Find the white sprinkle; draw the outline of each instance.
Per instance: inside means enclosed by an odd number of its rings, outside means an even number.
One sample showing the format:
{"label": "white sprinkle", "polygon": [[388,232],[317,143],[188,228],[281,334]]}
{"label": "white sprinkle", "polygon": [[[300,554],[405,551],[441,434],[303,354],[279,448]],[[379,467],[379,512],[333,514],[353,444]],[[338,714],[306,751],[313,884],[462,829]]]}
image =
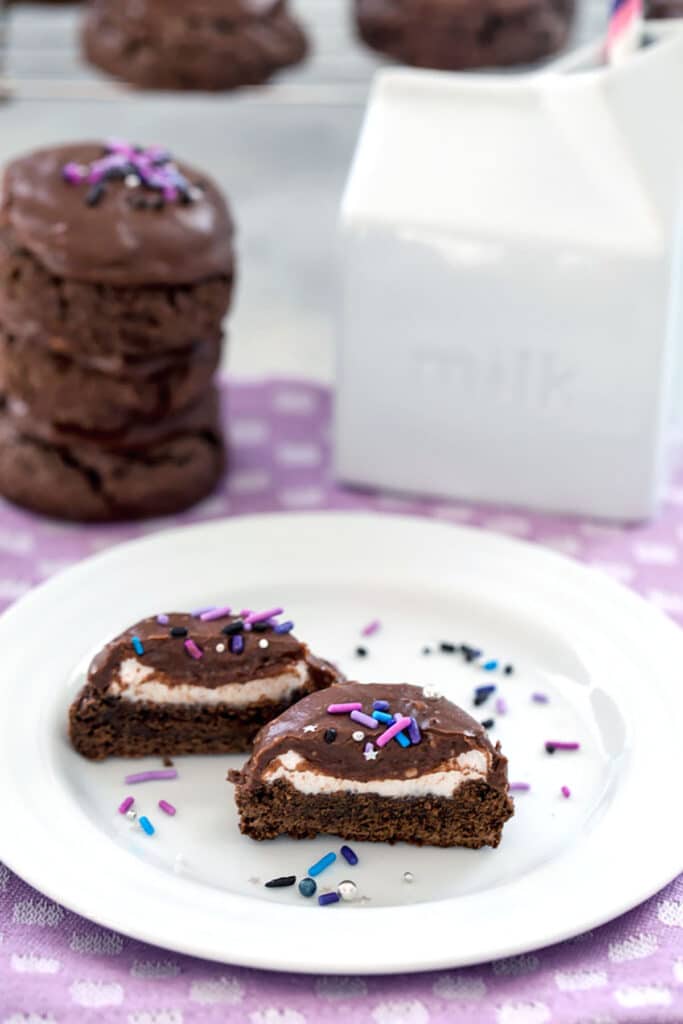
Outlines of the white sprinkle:
{"label": "white sprinkle", "polygon": [[303,732],[306,733],[311,733],[316,731],[316,726],[314,725],[308,725],[304,727]]}
{"label": "white sprinkle", "polygon": [[350,880],[342,880],[337,887],[337,893],[343,901],[350,902],[355,901],[357,894],[357,888],[356,883]]}
{"label": "white sprinkle", "polygon": [[259,644],[258,644],[261,649],[267,649],[269,646],[269,642],[267,639],[263,638],[259,640]]}
{"label": "white sprinkle", "polygon": [[141,184],[141,180],[138,176],[133,174],[130,174],[125,177],[124,182],[127,188],[136,188]]}
{"label": "white sprinkle", "polygon": [[354,731],[352,735],[352,739],[357,742],[361,742],[365,738],[365,734],[361,731]]}
{"label": "white sprinkle", "polygon": [[226,650],[226,646],[222,643],[218,643],[215,648],[218,653],[222,653]]}
{"label": "white sprinkle", "polygon": [[406,871],[403,875],[403,882],[410,884],[414,881],[414,876],[412,872]]}
{"label": "white sprinkle", "polygon": [[135,821],[137,817],[137,812],[133,809],[129,809],[126,813],[127,818],[132,821]]}

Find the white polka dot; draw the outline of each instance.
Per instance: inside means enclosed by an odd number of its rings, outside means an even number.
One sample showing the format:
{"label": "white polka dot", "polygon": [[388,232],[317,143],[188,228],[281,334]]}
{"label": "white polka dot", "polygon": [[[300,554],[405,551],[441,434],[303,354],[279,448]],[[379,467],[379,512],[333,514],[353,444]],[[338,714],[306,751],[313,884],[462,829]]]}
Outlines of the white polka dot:
{"label": "white polka dot", "polygon": [[663,611],[671,613],[683,613],[683,595],[674,591],[667,591],[655,589],[647,592],[646,597],[653,603]]}
{"label": "white polka dot", "polygon": [[129,1014],[127,1019],[130,1024],[183,1024],[183,1015],[181,1009],[157,1009],[159,1010],[145,1011]]}
{"label": "white polka dot", "polygon": [[517,515],[495,515],[487,518],[482,524],[484,528],[503,534],[515,536],[527,536],[531,530],[531,525],[529,521],[526,517]]}
{"label": "white polka dot", "polygon": [[517,1002],[513,1003],[505,1003],[497,1009],[497,1024],[543,1024],[551,1019],[550,1010],[545,1004],[538,1002]]}
{"label": "white polka dot", "polygon": [[367,994],[367,986],[364,980],[358,977],[332,976],[319,978],[316,982],[316,991],[319,996],[330,999],[343,999],[360,997]]}
{"label": "white polka dot", "polygon": [[615,990],[614,994],[618,1003],[625,1008],[637,1008],[649,1006],[669,1006],[672,1001],[672,993],[662,985],[643,985],[641,986],[630,986]]}
{"label": "white polka dot", "polygon": [[318,405],[318,398],[316,394],[310,391],[297,390],[291,389],[281,389],[275,395],[273,401],[273,408],[278,412],[296,415],[304,415],[313,413],[316,409]]}
{"label": "white polka dot", "polygon": [[194,1002],[201,1004],[228,1004],[233,1005],[243,1001],[243,986],[234,978],[222,976],[217,979],[208,979],[193,982],[190,989],[190,999]]}
{"label": "white polka dot", "polygon": [[0,578],[0,600],[13,600],[25,594],[31,587],[31,583],[27,581],[23,580],[8,578]]}
{"label": "white polka dot", "polygon": [[683,901],[671,900],[667,899],[658,904],[657,915],[660,921],[666,925],[676,927],[683,928]]}
{"label": "white polka dot", "polygon": [[58,973],[61,967],[60,961],[50,958],[38,956],[31,954],[13,954],[11,958],[11,966],[13,970],[19,973],[52,974]]}
{"label": "white polka dot", "polygon": [[2,1024],[54,1024],[55,1019],[50,1013],[42,1014],[37,1014],[29,1012],[25,1013],[19,1012],[3,1018]]}
{"label": "white polka dot", "polygon": [[572,557],[577,556],[581,550],[581,541],[576,537],[569,535],[555,535],[549,537],[541,538],[540,543],[544,546],[559,553]]}
{"label": "white polka dot", "polygon": [[557,987],[560,991],[584,991],[603,987],[607,985],[608,981],[607,975],[604,971],[588,969],[583,970],[563,971],[559,971],[555,973],[555,980]]}
{"label": "white polka dot", "polygon": [[235,445],[246,446],[254,446],[263,444],[269,439],[270,431],[269,425],[267,421],[259,418],[240,418],[231,420],[229,433],[232,441]]}
{"label": "white polka dot", "polygon": [[0,551],[19,556],[23,556],[33,551],[35,544],[35,538],[29,533],[23,532],[7,528],[0,528]]}
{"label": "white polka dot", "polygon": [[70,949],[77,953],[94,954],[101,954],[115,956],[121,953],[123,946],[123,940],[121,936],[113,932],[100,931],[92,933],[73,933],[70,943]]}
{"label": "white polka dot", "polygon": [[101,981],[82,980],[73,982],[69,989],[72,1001],[78,1005],[89,1008],[96,1008],[108,1006],[121,1005],[124,997],[124,990],[118,983]]}
{"label": "white polka dot", "polygon": [[306,468],[318,466],[322,460],[322,452],[319,446],[312,442],[282,442],[275,447],[275,459],[281,466],[299,468]]}
{"label": "white polka dot", "polygon": [[427,1024],[430,1018],[427,1008],[420,1002],[416,1000],[406,1000],[404,1001],[384,1002],[377,1005],[372,1012],[372,1019],[378,1024]]}
{"label": "white polka dot", "polygon": [[4,864],[0,864],[0,893],[6,890],[9,881],[10,875],[9,871]]}
{"label": "white polka dot", "polygon": [[31,897],[13,904],[13,922],[17,924],[54,927],[60,923],[64,916],[64,910],[57,904],[47,899]]}
{"label": "white polka dot", "polygon": [[306,1024],[306,1019],[304,1015],[296,1010],[288,1008],[268,1008],[261,1010],[252,1012],[249,1016],[249,1020],[254,1024]]}
{"label": "white polka dot", "polygon": [[678,555],[676,549],[671,545],[661,544],[650,542],[641,542],[633,545],[633,554],[636,560],[642,564],[655,565],[674,565],[678,560]]}
{"label": "white polka dot", "polygon": [[294,508],[305,507],[310,507],[318,505],[323,501],[324,493],[321,487],[314,485],[308,485],[308,486],[294,487],[284,489],[278,492],[278,499],[281,505]]}
{"label": "white polka dot", "polygon": [[617,581],[624,583],[628,583],[632,581],[635,576],[635,570],[632,566],[625,563],[597,560],[589,563],[591,567],[606,574]]}
{"label": "white polka dot", "polygon": [[535,972],[539,966],[539,959],[536,955],[523,954],[523,955],[506,958],[493,963],[493,972],[496,975],[509,976],[520,976]]}
{"label": "white polka dot", "polygon": [[133,977],[140,978],[154,978],[173,977],[178,976],[180,972],[180,968],[177,964],[170,960],[162,961],[139,961],[135,960],[130,969],[130,973]]}
{"label": "white polka dot", "polygon": [[611,962],[618,963],[646,958],[654,954],[658,948],[658,939],[655,934],[641,934],[631,936],[620,942],[609,944],[608,955]]}
{"label": "white polka dot", "polygon": [[683,957],[676,959],[673,965],[673,974],[676,981],[683,983]]}
{"label": "white polka dot", "polygon": [[263,492],[269,488],[271,481],[271,476],[268,470],[261,468],[253,468],[249,469],[238,470],[231,473],[228,478],[228,487],[231,492],[235,494],[253,494]]}
{"label": "white polka dot", "polygon": [[472,1001],[482,999],[486,993],[486,984],[479,978],[472,978],[446,974],[437,979],[433,986],[433,994],[443,999],[459,1001]]}
{"label": "white polka dot", "polygon": [[468,522],[473,517],[473,509],[467,506],[447,505],[437,505],[430,511],[434,517],[457,523]]}

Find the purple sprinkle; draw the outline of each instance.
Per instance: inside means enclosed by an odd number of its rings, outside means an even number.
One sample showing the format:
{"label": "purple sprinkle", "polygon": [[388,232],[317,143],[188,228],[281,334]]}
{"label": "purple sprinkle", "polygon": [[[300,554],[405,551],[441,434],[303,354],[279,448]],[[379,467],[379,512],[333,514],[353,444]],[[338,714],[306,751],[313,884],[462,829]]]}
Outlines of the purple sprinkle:
{"label": "purple sprinkle", "polygon": [[378,737],[376,742],[378,747],[383,747],[400,732],[410,725],[410,718],[401,716]]}
{"label": "purple sprinkle", "polygon": [[514,792],[522,792],[529,791],[531,788],[530,784],[525,782],[515,782],[509,784],[509,791]]}
{"label": "purple sprinkle", "polygon": [[205,613],[213,610],[215,606],[207,606],[196,609],[190,613],[191,617],[200,618]]}
{"label": "purple sprinkle", "polygon": [[318,897],[318,902],[320,906],[324,906],[332,904],[339,902],[341,898],[338,893],[334,892],[323,894]]}
{"label": "purple sprinkle", "polygon": [[358,857],[356,853],[347,845],[343,845],[340,850],[341,854],[348,863],[355,866],[358,862]]}
{"label": "purple sprinkle", "polygon": [[495,709],[497,714],[502,715],[506,714],[508,710],[507,703],[503,697],[498,697],[495,703]]}
{"label": "purple sprinkle", "polygon": [[230,615],[231,608],[227,606],[215,607],[210,610],[202,612],[199,616],[201,621],[213,621]]}
{"label": "purple sprinkle", "polygon": [[551,754],[557,750],[570,751],[575,751],[580,749],[580,743],[572,741],[571,742],[559,741],[545,741],[545,747],[546,751]]}
{"label": "purple sprinkle", "polygon": [[78,164],[72,161],[70,161],[64,165],[62,172],[64,180],[70,184],[81,184],[86,178],[86,170]]}
{"label": "purple sprinkle", "polygon": [[569,788],[565,785],[564,784],[561,788],[561,792],[563,797],[568,799],[571,795],[571,792]]}
{"label": "purple sprinkle", "polygon": [[184,646],[189,655],[197,661],[203,657],[203,651],[198,646],[192,638],[187,638],[184,642]]}
{"label": "purple sprinkle", "polygon": [[544,704],[549,703],[549,697],[545,693],[539,692],[534,692],[532,695],[532,701],[538,703]]}
{"label": "purple sprinkle", "polygon": [[129,157],[134,156],[134,151],[132,145],[125,140],[117,138],[112,138],[106,141],[106,149],[112,153],[119,153]]}
{"label": "purple sprinkle", "polygon": [[163,187],[162,192],[165,201],[170,202],[175,202],[178,197],[178,190],[175,186],[167,185]]}
{"label": "purple sprinkle", "polygon": [[421,742],[421,732],[418,724],[415,718],[411,716],[411,723],[407,730],[408,736],[412,744],[417,744]]}
{"label": "purple sprinkle", "polygon": [[177,812],[175,807],[164,799],[158,801],[158,805],[160,809],[170,816],[174,816]]}
{"label": "purple sprinkle", "polygon": [[134,784],[149,781],[174,779],[178,777],[178,773],[175,768],[167,769],[153,770],[127,775],[124,780],[126,784]]}
{"label": "purple sprinkle", "polygon": [[332,704],[327,707],[327,713],[332,714],[349,714],[353,711],[362,711],[362,704],[359,702],[347,702],[345,703],[336,703]]}
{"label": "purple sprinkle", "polygon": [[120,805],[118,809],[120,814],[125,814],[130,808],[134,802],[134,798],[131,796],[127,796]]}
{"label": "purple sprinkle", "polygon": [[230,649],[232,653],[236,654],[240,654],[244,649],[244,637],[238,634],[231,637],[230,644]]}
{"label": "purple sprinkle", "polygon": [[156,620],[158,624],[164,625],[168,625],[169,621],[169,616],[163,613],[157,615]]}
{"label": "purple sprinkle", "polygon": [[283,634],[291,632],[294,627],[294,623],[290,620],[284,621],[286,622],[279,623],[274,626],[274,632],[277,634]]}
{"label": "purple sprinkle", "polygon": [[377,700],[373,702],[373,710],[384,711],[388,711],[390,706],[388,701],[384,700]]}
{"label": "purple sprinkle", "polygon": [[370,716],[359,710],[354,710],[350,712],[350,718],[354,721],[365,726],[367,729],[375,729],[379,727],[379,722]]}
{"label": "purple sprinkle", "polygon": [[367,637],[371,636],[375,634],[380,630],[381,626],[380,620],[376,619],[370,622],[362,629],[361,634],[362,636]]}
{"label": "purple sprinkle", "polygon": [[261,612],[253,612],[246,615],[245,623],[251,625],[255,623],[263,622],[276,617],[283,613],[284,609],[280,607],[275,607]]}
{"label": "purple sprinkle", "polygon": [[364,753],[370,753],[373,749],[374,751],[374,744],[371,742],[367,742],[364,747]]}

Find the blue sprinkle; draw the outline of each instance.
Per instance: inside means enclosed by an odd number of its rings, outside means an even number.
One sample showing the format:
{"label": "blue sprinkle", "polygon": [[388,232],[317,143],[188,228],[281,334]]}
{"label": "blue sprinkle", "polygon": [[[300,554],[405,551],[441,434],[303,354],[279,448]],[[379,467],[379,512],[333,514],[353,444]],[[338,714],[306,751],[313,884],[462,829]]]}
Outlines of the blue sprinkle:
{"label": "blue sprinkle", "polygon": [[141,641],[138,636],[132,636],[132,645],[135,651],[139,655],[143,655],[145,650]]}
{"label": "blue sprinkle", "polygon": [[336,854],[333,852],[329,852],[309,868],[308,873],[311,876],[317,876],[336,860]]}
{"label": "blue sprinkle", "polygon": [[138,820],[141,827],[146,834],[150,836],[154,834],[155,830],[149,819],[145,816],[141,816]]}
{"label": "blue sprinkle", "polygon": [[372,717],[378,721],[386,723],[393,724],[394,720],[393,716],[383,711],[379,710],[374,710],[371,717]]}
{"label": "blue sprinkle", "polygon": [[241,653],[244,649],[244,638],[238,634],[231,637],[230,644],[230,648],[231,652],[237,654]]}
{"label": "blue sprinkle", "polygon": [[304,897],[309,898],[313,896],[317,889],[316,883],[312,878],[306,877],[299,882],[298,888],[300,892]]}
{"label": "blue sprinkle", "polygon": [[495,684],[490,684],[488,685],[476,687],[474,692],[478,696],[488,696],[495,692],[497,688]]}
{"label": "blue sprinkle", "polygon": [[485,671],[493,671],[497,669],[499,664],[498,660],[491,660],[484,663],[482,667]]}
{"label": "blue sprinkle", "polygon": [[274,633],[278,634],[282,634],[289,633],[294,627],[294,623],[289,620],[275,625],[274,629]]}
{"label": "blue sprinkle", "polygon": [[401,747],[405,748],[410,746],[410,740],[404,732],[398,732],[394,738],[398,742]]}
{"label": "blue sprinkle", "polygon": [[373,703],[373,709],[377,711],[388,711],[390,705],[388,701],[384,700],[375,700]]}
{"label": "blue sprinkle", "polygon": [[334,892],[323,894],[318,897],[318,902],[320,906],[323,906],[339,902],[341,898],[338,893]]}
{"label": "blue sprinkle", "polygon": [[355,866],[358,862],[358,857],[356,853],[349,847],[347,845],[343,845],[340,851],[345,860],[351,865]]}

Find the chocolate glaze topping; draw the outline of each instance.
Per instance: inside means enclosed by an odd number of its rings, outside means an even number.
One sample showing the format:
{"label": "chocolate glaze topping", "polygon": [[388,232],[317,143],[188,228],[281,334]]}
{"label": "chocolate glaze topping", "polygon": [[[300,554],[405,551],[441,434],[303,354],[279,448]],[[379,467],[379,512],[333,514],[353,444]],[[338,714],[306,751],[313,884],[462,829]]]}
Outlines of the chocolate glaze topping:
{"label": "chocolate glaze topping", "polygon": [[54,275],[78,280],[119,285],[193,283],[213,276],[230,274],[233,266],[233,226],[225,201],[216,186],[202,174],[180,163],[178,168],[193,185],[200,185],[201,195],[192,203],[167,202],[161,209],[139,209],[130,204],[131,192],[121,180],[106,183],[106,198],[92,207],[85,202],[88,184],[74,185],[64,180],[63,169],[66,163],[88,164],[104,155],[102,143],[75,143],[36,151],[11,162],[5,171],[0,201],[0,226],[9,224],[19,242]]}
{"label": "chocolate glaze topping", "polygon": [[[141,664],[155,669],[156,678],[171,687],[187,684],[211,689],[230,683],[243,683],[253,679],[263,679],[286,672],[302,660],[306,661],[315,686],[324,686],[343,681],[343,676],[330,664],[313,656],[306,645],[291,634],[277,634],[272,629],[262,632],[240,632],[245,644],[242,654],[230,651],[230,637],[222,633],[225,626],[237,621],[236,615],[206,622],[187,613],[168,613],[169,624],[159,624],[155,616],[144,619],[132,626],[104,647],[92,661],[88,674],[88,687],[103,693],[116,676],[121,662],[129,658],[137,659]],[[183,641],[190,637],[204,654],[195,660],[186,649]],[[145,651],[137,655],[132,642],[133,636],[139,638]],[[171,631],[180,627],[188,631],[185,636],[173,636]],[[259,645],[261,639],[267,640],[268,646],[264,648]],[[224,645],[224,651],[216,651],[217,645]]]}
{"label": "chocolate glaze topping", "polygon": [[[507,760],[500,752],[500,744],[493,746],[481,725],[459,707],[444,698],[428,699],[421,687],[405,684],[365,684],[349,682],[310,694],[261,729],[255,740],[252,756],[242,770],[241,781],[249,786],[259,786],[263,774],[274,759],[292,749],[307,760],[307,767],[335,777],[358,780],[403,779],[415,777],[438,769],[451,759],[472,750],[482,751],[491,759],[487,783],[500,791],[507,792]],[[393,740],[380,749],[376,760],[366,760],[363,753],[366,742],[375,740],[389,725],[382,723],[373,731],[351,719],[348,714],[328,714],[327,707],[335,703],[362,702],[364,713],[372,714],[374,700],[387,700],[390,705],[390,712],[416,718],[422,734],[421,742],[405,749]],[[325,742],[325,731],[331,728],[337,730],[334,742]],[[365,732],[365,739],[360,742],[353,739],[353,732]],[[315,731],[304,732],[304,727],[315,725]]]}

